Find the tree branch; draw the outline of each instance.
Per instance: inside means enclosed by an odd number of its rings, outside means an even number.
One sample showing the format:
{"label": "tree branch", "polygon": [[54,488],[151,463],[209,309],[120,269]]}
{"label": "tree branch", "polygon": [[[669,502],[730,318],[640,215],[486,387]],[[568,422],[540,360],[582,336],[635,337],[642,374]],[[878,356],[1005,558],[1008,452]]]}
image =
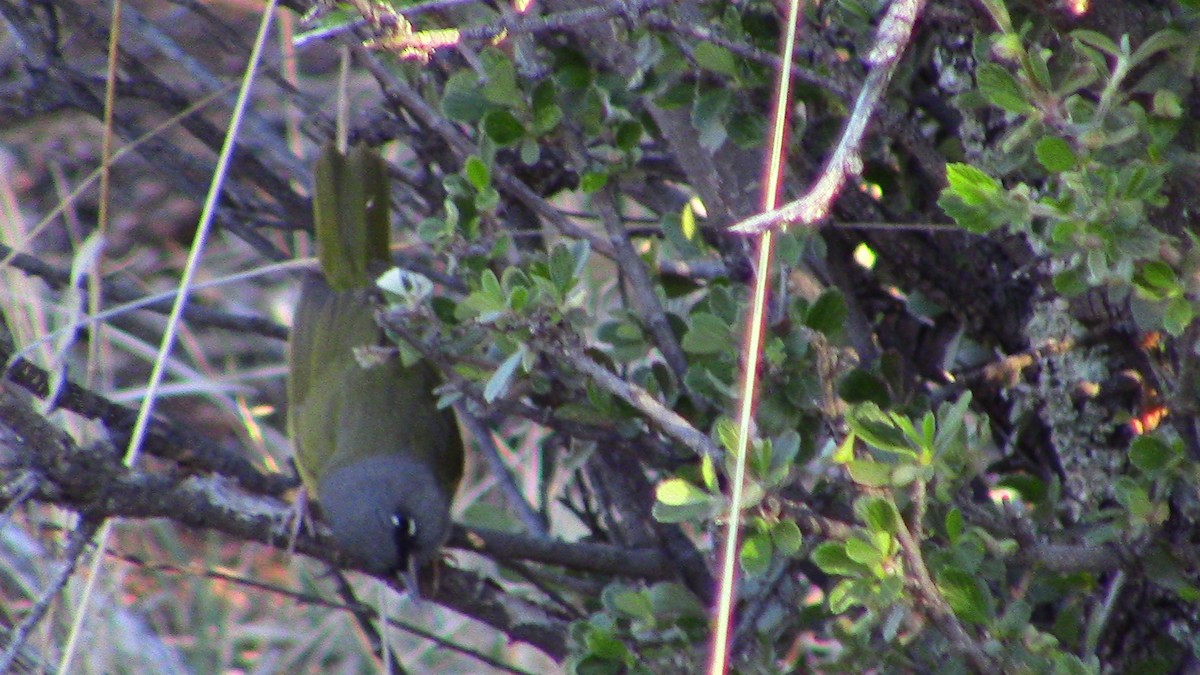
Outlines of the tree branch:
{"label": "tree branch", "polygon": [[861,172],[861,160],[859,152],[869,120],[873,114],[910,39],[915,22],[924,4],[924,0],[893,0],[878,29],[876,43],[865,61],[871,69],[864,83],[837,146],[815,181],[804,196],[778,209],[748,218],[731,227],[731,231],[743,234],[757,234],[774,227],[786,228],[790,225],[813,226],[826,218],[846,179]]}

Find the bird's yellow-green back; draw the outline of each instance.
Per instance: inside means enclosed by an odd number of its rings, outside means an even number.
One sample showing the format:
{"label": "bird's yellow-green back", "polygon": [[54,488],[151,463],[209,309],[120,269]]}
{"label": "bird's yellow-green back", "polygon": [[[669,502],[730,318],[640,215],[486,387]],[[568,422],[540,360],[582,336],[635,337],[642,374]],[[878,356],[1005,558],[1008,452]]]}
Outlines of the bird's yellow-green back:
{"label": "bird's yellow-green back", "polygon": [[326,146],[317,164],[314,209],[320,274],[308,275],[303,284],[292,331],[288,391],[289,407],[288,426],[296,451],[297,467],[310,494],[322,501],[331,497],[320,493],[321,478],[329,472],[376,455],[396,455],[428,467],[448,503],[462,474],[463,445],[452,411],[438,409],[432,390],[440,383],[435,370],[424,361],[405,368],[394,355],[366,368],[355,357],[355,348],[389,345],[376,321],[372,267],[388,259],[388,194],[384,161],[373,151],[359,146],[346,155]]}

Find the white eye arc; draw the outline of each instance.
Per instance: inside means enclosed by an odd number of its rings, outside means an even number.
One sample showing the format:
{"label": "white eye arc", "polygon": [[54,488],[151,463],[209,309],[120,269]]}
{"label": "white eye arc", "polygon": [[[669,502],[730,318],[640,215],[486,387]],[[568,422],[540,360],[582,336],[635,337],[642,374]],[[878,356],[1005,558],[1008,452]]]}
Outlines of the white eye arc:
{"label": "white eye arc", "polygon": [[406,534],[410,537],[415,537],[417,532],[417,525],[415,519],[403,517],[398,514],[392,514],[390,518],[390,522],[393,528],[399,528],[402,524],[406,524]]}

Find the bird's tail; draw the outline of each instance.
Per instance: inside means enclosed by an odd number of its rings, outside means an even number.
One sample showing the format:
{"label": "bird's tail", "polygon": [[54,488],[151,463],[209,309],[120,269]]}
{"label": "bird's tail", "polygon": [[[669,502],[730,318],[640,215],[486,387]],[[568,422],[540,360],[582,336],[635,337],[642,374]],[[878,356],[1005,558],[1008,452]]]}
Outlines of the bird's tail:
{"label": "bird's tail", "polygon": [[334,290],[343,291],[370,285],[369,265],[375,261],[387,261],[389,253],[389,196],[385,163],[379,154],[366,146],[356,146],[347,154],[342,154],[333,143],[327,143],[317,161],[313,203],[318,259],[327,282]]}

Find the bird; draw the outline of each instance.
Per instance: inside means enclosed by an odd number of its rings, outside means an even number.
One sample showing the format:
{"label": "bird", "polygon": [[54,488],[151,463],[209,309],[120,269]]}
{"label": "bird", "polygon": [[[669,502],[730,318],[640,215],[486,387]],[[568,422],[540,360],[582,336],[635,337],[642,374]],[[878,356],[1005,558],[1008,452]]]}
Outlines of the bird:
{"label": "bird", "polygon": [[308,499],[314,500],[337,545],[374,574],[400,574],[409,590],[417,595],[416,570],[434,561],[451,530],[450,506],[463,472],[464,446],[453,410],[439,407],[433,389],[441,383],[437,372],[426,360],[405,366],[392,348],[372,352],[390,354],[380,362],[364,365],[356,355],[360,348],[395,347],[376,320],[377,295],[372,272],[389,260],[389,205],[386,166],[379,153],[360,144],[346,153],[328,143],[316,163],[313,207],[319,272],[305,273],[290,335],[287,425],[294,446],[296,467]]}

